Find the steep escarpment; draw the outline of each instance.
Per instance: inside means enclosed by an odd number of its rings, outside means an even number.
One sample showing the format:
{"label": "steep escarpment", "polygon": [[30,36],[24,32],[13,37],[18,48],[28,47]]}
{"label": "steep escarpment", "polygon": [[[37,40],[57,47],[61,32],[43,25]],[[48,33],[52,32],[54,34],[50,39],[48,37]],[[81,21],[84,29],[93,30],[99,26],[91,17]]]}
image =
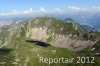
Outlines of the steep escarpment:
{"label": "steep escarpment", "polygon": [[[74,50],[81,50],[89,46],[90,46],[94,45],[97,41],[88,40],[84,40],[84,37],[83,36],[85,33],[81,27],[80,27],[76,24],[71,21],[70,22],[68,21],[69,22],[64,22],[61,20],[56,19],[52,17],[39,17],[35,19],[30,21],[29,23],[28,21],[26,35],[26,39],[29,39],[43,41],[49,43],[53,46],[58,47],[64,48],[68,48]],[[80,35],[81,37],[78,36]]]}

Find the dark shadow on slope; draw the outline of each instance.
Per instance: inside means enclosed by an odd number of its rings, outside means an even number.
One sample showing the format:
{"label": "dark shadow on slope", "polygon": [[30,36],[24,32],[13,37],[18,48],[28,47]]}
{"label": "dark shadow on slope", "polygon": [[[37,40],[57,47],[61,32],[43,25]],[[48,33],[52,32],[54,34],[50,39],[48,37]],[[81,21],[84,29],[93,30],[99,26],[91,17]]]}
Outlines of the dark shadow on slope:
{"label": "dark shadow on slope", "polygon": [[50,46],[51,45],[44,42],[35,40],[26,40],[26,42],[33,43],[34,43],[39,46],[46,47]]}
{"label": "dark shadow on slope", "polygon": [[12,49],[4,48],[0,48],[0,56],[8,55]]}

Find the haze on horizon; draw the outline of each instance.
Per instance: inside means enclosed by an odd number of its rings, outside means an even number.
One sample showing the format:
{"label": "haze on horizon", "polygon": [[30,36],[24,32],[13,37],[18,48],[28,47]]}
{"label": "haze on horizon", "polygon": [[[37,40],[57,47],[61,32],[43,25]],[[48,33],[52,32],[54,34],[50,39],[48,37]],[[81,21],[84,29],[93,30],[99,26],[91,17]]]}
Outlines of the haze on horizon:
{"label": "haze on horizon", "polygon": [[44,15],[51,14],[60,14],[58,15],[66,14],[70,14],[68,13],[73,14],[82,12],[91,13],[96,13],[100,12],[100,0],[0,0],[0,17],[8,16],[12,16],[25,15],[34,15],[34,16],[38,15],[42,15],[46,14]]}

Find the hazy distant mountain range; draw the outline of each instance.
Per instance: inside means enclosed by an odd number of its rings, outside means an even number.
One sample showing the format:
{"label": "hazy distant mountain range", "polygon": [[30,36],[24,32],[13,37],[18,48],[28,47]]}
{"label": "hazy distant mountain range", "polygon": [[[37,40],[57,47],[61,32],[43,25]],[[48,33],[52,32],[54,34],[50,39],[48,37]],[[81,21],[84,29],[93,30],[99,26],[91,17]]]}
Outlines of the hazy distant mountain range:
{"label": "hazy distant mountain range", "polygon": [[[84,12],[81,12],[81,13],[79,12],[79,13],[73,13],[72,15],[71,13],[68,14],[69,13],[61,14],[59,15],[59,14],[45,14],[40,16],[52,16],[61,19],[61,20],[65,20],[66,18],[70,18],[73,19],[77,23],[81,25],[84,25],[82,27],[84,27],[86,25],[88,27],[86,31],[89,31],[90,29],[93,29],[93,31],[99,31],[100,32],[100,13],[88,13],[88,12],[87,13],[86,12],[84,13]],[[30,19],[30,18],[34,18],[38,16],[32,16],[32,15],[18,15],[18,16],[9,16],[9,17],[5,16],[4,17],[0,17],[0,26],[2,26],[2,25],[11,24],[12,22],[16,22],[16,20],[24,20],[24,19]],[[84,29],[86,29],[86,27]],[[89,28],[91,28],[89,29]],[[89,30],[88,29],[89,29]]]}

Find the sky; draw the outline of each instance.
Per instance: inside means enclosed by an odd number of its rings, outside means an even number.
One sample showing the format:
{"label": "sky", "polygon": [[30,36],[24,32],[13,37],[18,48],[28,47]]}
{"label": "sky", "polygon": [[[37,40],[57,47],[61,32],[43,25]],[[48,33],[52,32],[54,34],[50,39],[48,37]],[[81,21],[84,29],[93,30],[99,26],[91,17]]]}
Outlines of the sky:
{"label": "sky", "polygon": [[34,14],[38,13],[39,14],[43,13],[44,14],[49,14],[47,13],[51,14],[58,13],[56,14],[60,13],[58,14],[63,14],[67,12],[69,12],[73,13],[85,11],[86,12],[100,12],[100,0],[0,0],[0,16],[6,16],[17,15],[30,14]]}

